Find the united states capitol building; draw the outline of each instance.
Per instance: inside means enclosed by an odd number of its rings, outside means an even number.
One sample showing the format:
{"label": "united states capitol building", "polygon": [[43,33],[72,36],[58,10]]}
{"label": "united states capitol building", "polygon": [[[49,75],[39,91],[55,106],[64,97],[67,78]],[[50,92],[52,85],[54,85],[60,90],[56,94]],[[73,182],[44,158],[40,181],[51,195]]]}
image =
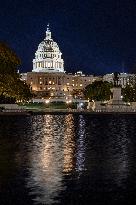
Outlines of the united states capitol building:
{"label": "united states capitol building", "polygon": [[62,55],[62,54],[58,45],[53,39],[48,24],[47,28],[46,35],[44,39],[39,45],[37,50],[35,54],[35,58],[33,60],[33,68],[32,72],[28,72],[27,74],[22,75],[22,79],[26,80],[27,84],[31,85],[30,86],[30,89],[37,95],[43,97],[49,96],[54,97],[62,97],[71,95],[72,91],[77,90],[81,90],[89,84],[90,84],[99,77],[95,77],[92,75],[85,76],[82,72],[81,70],[74,74],[68,73],[67,74],[64,68],[64,61]]}
{"label": "united states capitol building", "polygon": [[[22,80],[25,80],[30,87],[31,91],[37,95],[35,96],[42,97],[66,97],[71,95],[73,91],[82,90],[89,84],[90,84],[96,80],[102,80],[110,82],[113,82],[113,74],[107,74],[103,76],[84,75],[81,70],[74,74],[68,73],[67,73],[65,69],[64,62],[61,51],[57,43],[53,40],[49,25],[47,27],[46,34],[44,40],[40,43],[36,52],[35,53],[35,57],[33,60],[33,68],[32,72],[29,72],[25,74],[22,74]],[[132,83],[135,77],[133,74],[121,73],[119,76],[119,81],[121,86],[124,87],[131,82]]]}

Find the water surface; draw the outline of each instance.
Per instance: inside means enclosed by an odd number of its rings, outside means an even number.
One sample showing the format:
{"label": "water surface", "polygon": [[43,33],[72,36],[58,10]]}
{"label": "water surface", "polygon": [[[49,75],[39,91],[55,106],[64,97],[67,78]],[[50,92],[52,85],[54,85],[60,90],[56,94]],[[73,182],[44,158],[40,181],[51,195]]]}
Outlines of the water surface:
{"label": "water surface", "polygon": [[136,188],[136,116],[127,115],[98,115],[94,116],[86,115],[77,115],[69,114],[67,115],[53,115],[21,116],[13,116],[9,117],[5,116],[0,116],[0,205],[16,204],[20,205],[43,204],[58,204],[71,205],[69,204],[85,205],[89,204],[96,205],[117,204],[117,202],[127,204],[136,204],[135,196]]}

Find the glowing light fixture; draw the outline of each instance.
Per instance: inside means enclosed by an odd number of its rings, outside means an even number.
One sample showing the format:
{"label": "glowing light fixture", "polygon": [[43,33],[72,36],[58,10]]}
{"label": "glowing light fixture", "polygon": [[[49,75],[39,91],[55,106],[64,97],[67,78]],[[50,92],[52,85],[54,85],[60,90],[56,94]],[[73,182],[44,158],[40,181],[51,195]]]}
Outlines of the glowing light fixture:
{"label": "glowing light fixture", "polygon": [[48,99],[44,102],[47,104],[51,101]]}

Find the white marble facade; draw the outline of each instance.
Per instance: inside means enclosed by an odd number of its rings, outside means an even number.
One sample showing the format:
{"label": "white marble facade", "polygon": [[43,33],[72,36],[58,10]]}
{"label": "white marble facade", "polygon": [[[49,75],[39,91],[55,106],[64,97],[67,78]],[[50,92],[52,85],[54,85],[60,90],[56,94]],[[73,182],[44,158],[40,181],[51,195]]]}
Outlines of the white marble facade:
{"label": "white marble facade", "polygon": [[35,54],[35,58],[33,60],[33,68],[32,72],[45,72],[49,73],[60,72],[64,73],[64,60],[62,58],[62,54],[57,43],[52,39],[51,32],[49,28],[49,25],[47,25],[46,37],[45,38],[39,45],[37,50]]}

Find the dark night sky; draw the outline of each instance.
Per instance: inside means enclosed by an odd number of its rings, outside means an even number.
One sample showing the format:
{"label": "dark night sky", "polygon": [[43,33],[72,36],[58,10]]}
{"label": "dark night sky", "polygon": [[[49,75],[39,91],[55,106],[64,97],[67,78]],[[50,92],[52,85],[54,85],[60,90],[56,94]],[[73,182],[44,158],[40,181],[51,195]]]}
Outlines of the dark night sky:
{"label": "dark night sky", "polygon": [[82,70],[86,73],[101,74],[108,72],[119,71],[123,71],[122,64],[125,63],[125,67],[124,71],[128,71],[136,62],[136,1],[128,0],[21,0],[3,0],[0,5],[0,40],[8,43],[15,51],[22,61],[20,72],[32,71],[32,60],[38,45],[44,38],[48,21],[52,32],[53,39],[58,43],[61,50],[62,51],[65,64],[65,70],[68,72],[73,72],[78,70]]}

